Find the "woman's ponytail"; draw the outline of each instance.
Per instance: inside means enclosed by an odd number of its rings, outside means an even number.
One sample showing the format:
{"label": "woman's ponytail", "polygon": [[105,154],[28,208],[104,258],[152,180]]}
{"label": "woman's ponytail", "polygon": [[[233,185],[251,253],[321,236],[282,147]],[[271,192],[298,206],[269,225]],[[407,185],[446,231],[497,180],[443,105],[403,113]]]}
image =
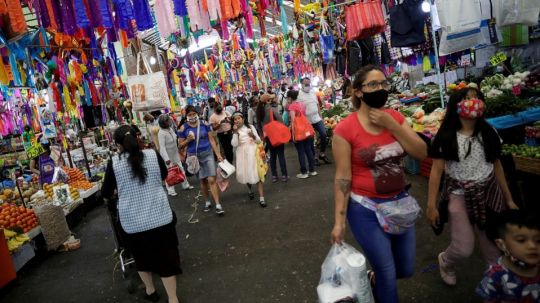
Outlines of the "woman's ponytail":
{"label": "woman's ponytail", "polygon": [[120,144],[128,155],[128,161],[131,167],[132,172],[139,180],[143,184],[146,180],[147,172],[143,165],[144,154],[140,148],[136,137],[133,130],[130,126],[125,125],[120,127],[115,131],[114,138],[117,144]]}

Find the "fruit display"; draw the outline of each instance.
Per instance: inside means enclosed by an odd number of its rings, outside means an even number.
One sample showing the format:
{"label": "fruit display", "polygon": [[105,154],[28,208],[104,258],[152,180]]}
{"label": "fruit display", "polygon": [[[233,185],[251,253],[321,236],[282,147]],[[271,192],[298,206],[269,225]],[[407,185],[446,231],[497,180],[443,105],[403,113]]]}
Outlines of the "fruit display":
{"label": "fruit display", "polygon": [[69,185],[74,188],[86,191],[92,188],[93,188],[94,184],[93,184],[87,180],[78,180],[80,181],[69,182]]}
{"label": "fruit display", "polygon": [[[54,187],[66,185],[63,183],[54,183],[52,184],[44,184],[43,186],[43,190],[46,198],[50,201],[54,200]],[[73,201],[76,201],[80,199],[80,194],[78,190],[79,188],[80,190],[82,185],[78,182],[83,182],[81,181],[77,181],[70,184],[69,185],[69,189],[70,195]],[[89,183],[88,181],[85,182]],[[91,185],[90,188],[92,187]]]}
{"label": "fruit display", "polygon": [[[12,188],[8,188],[6,189],[0,190],[0,202],[10,203],[14,203],[19,204],[21,201],[21,195],[17,189],[16,188],[10,189]],[[29,202],[30,201],[30,197],[38,190],[30,186],[25,182],[22,188],[21,189],[22,195],[25,202]]]}
{"label": "fruit display", "polygon": [[68,184],[72,187],[78,189],[83,190],[87,190],[91,189],[94,185],[86,179],[85,175],[84,174],[80,169],[76,168],[63,167],[64,171],[68,174],[69,178]]}
{"label": "fruit display", "polygon": [[11,229],[17,227],[23,230],[25,233],[38,226],[38,220],[36,215],[33,209],[28,209],[23,206],[17,206],[13,204],[4,203],[0,208],[0,227]]}
{"label": "fruit display", "polygon": [[525,157],[529,158],[533,158],[540,159],[540,147],[534,147],[526,145],[503,145],[502,149],[502,153],[505,155],[513,155]]}
{"label": "fruit display", "polygon": [[334,129],[337,125],[341,118],[340,116],[335,116],[331,118],[324,117],[324,126],[328,129]]}
{"label": "fruit display", "polygon": [[4,229],[4,237],[7,242],[7,245],[10,253],[14,252],[15,251],[26,242],[30,241],[30,239],[27,235],[23,234],[19,234],[16,232],[8,229]]}

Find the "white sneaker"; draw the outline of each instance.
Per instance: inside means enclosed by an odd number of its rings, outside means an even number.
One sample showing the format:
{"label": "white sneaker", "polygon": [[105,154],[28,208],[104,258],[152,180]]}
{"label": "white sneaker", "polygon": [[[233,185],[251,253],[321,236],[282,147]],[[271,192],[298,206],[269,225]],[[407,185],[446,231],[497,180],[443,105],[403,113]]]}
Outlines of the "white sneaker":
{"label": "white sneaker", "polygon": [[194,189],[194,187],[188,183],[187,182],[187,186],[182,185],[182,189],[185,190],[189,190]]}
{"label": "white sneaker", "polygon": [[296,177],[300,179],[305,179],[309,177],[309,176],[308,174],[304,174],[300,173],[301,174],[297,174]]}
{"label": "white sneaker", "polygon": [[168,195],[174,197],[178,195],[176,192],[168,192]]}
{"label": "white sneaker", "polygon": [[309,172],[309,175],[312,176],[316,176],[319,174],[315,171],[311,172]]}

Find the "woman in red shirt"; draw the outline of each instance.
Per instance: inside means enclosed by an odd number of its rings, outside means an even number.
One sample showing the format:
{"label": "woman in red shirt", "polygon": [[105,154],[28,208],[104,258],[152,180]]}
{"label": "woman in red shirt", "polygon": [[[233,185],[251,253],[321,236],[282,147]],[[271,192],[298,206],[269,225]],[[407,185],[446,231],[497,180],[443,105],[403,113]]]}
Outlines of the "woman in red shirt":
{"label": "woman in red shirt", "polygon": [[414,226],[406,229],[399,234],[391,233],[380,225],[375,212],[367,208],[366,200],[374,205],[392,201],[415,200],[407,194],[402,159],[406,154],[420,160],[427,156],[427,145],[408,125],[402,115],[396,111],[382,108],[387,101],[390,84],[382,71],[377,66],[368,65],[359,70],[353,83],[354,92],[353,103],[357,110],[341,122],[334,131],[333,152],[336,163],[335,188],[335,225],[332,232],[332,243],[341,243],[344,237],[346,215],[352,232],[362,248],[376,275],[376,282],[374,286],[374,295],[379,303],[398,303],[397,284],[396,279],[413,276],[415,261],[415,231]]}

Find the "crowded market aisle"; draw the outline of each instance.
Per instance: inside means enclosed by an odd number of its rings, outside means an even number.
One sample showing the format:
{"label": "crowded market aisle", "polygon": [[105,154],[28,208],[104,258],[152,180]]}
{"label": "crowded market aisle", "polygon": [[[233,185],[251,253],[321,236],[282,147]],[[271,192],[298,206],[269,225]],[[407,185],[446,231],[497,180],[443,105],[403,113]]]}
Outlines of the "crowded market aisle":
{"label": "crowded market aisle", "polygon": [[[233,181],[229,190],[221,196],[227,211],[225,217],[219,218],[212,212],[203,214],[201,202],[195,217],[200,222],[193,224],[188,223],[197,190],[183,191],[177,188],[179,195],[170,200],[179,220],[177,227],[180,243],[183,273],[178,280],[178,291],[180,302],[317,302],[316,288],[320,277],[320,267],[330,247],[329,239],[333,223],[333,165],[325,165],[318,168],[319,175],[305,180],[293,178],[287,183],[272,184],[268,179],[265,184],[268,207],[263,209],[255,201],[249,201],[244,187]],[[114,240],[106,209],[99,205],[74,230],[82,244],[81,249],[66,253],[54,253],[25,267],[14,285],[0,292],[0,302],[10,302],[142,302],[142,287],[133,295],[128,294],[118,266],[113,273],[117,259],[113,256]],[[436,257],[449,241],[447,231],[442,236],[436,237],[423,218],[417,225],[417,237],[416,272],[412,278],[398,281],[401,302],[481,302],[474,294],[474,288],[481,279],[485,264],[478,255],[466,260],[458,266],[459,279],[457,287],[451,288],[443,284],[439,276]],[[412,184],[412,192],[424,209],[427,195],[427,178],[408,175],[408,179]],[[298,170],[295,151],[290,145],[285,153],[292,172]],[[358,247],[348,230],[345,241]],[[161,283],[155,284],[162,297],[165,293]]]}

